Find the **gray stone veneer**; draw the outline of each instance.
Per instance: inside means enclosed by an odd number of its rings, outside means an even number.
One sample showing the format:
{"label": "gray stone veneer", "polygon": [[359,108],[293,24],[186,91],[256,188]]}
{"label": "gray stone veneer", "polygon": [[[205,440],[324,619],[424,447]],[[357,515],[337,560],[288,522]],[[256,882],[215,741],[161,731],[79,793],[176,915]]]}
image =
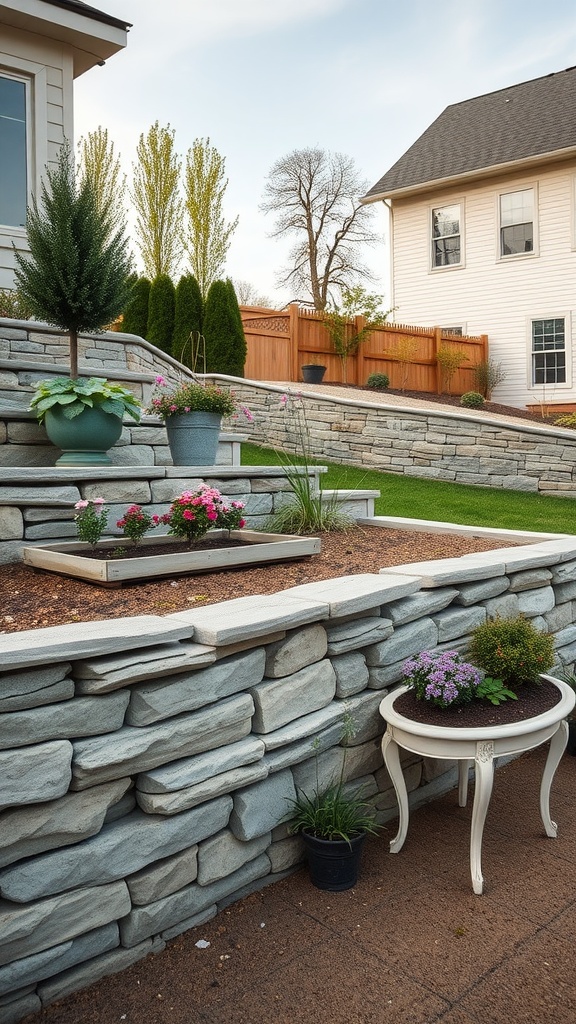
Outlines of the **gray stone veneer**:
{"label": "gray stone veneer", "polygon": [[[574,431],[528,421],[517,425],[484,414],[456,409],[450,413],[433,405],[428,409],[371,403],[367,392],[365,402],[311,394],[307,392],[303,397],[310,449],[326,460],[387,472],[475,485],[576,498],[576,435]],[[280,401],[284,390],[278,386],[236,381],[234,389],[254,414],[254,423],[247,425],[245,431],[252,441],[289,451],[298,451],[299,443],[292,424]]]}
{"label": "gray stone veneer", "polygon": [[[265,598],[254,596],[162,617],[151,615],[2,634],[0,644],[0,1018],[13,1022],[164,947],[167,940],[212,918],[230,902],[293,871],[304,858],[300,839],[290,836],[285,818],[297,788],[310,792],[316,780],[314,748],[317,743],[320,785],[328,784],[342,770],[350,788],[362,786],[382,823],[396,816],[396,799],[381,757],[380,699],[400,681],[403,659],[425,648],[466,650],[471,630],[488,615],[524,612],[540,629],[554,633],[559,661],[571,668],[576,658],[576,539],[564,538],[438,561],[385,568],[377,572],[298,586]],[[406,752],[403,762],[413,807],[455,786],[455,766],[447,762],[425,761]],[[353,717],[357,731],[346,750],[341,744],[344,713]],[[389,833],[379,840],[387,857]]]}

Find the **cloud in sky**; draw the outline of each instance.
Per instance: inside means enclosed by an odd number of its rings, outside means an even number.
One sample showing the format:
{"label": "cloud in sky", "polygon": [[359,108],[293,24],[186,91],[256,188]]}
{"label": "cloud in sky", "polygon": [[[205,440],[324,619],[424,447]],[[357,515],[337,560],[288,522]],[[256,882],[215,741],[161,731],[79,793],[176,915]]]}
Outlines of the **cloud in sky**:
{"label": "cloud in sky", "polygon": [[[449,104],[576,64],[576,10],[572,0],[436,0],[409,0],[400,6],[383,0],[162,0],[101,0],[96,6],[133,24],[126,49],[79,79],[75,84],[76,138],[101,125],[107,127],[129,173],[138,139],[156,119],[175,128],[177,148],[184,156],[196,137],[209,137],[225,158],[229,181],[225,212],[228,220],[240,213],[240,223],[231,247],[227,271],[234,277],[250,281],[262,293],[291,298],[275,291],[275,273],[285,261],[287,247],[267,237],[273,224],[258,211],[267,173],[276,159],[296,149],[315,145],[352,156],[364,177],[373,184]],[[385,291],[384,246],[366,255],[379,278],[373,290]],[[384,229],[383,210],[375,210],[376,223]]]}

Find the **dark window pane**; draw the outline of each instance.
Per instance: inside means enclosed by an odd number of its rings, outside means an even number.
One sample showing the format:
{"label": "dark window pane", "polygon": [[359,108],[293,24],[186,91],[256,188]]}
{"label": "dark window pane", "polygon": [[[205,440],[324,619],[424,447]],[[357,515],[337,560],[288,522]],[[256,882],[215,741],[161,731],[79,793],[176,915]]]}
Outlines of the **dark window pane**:
{"label": "dark window pane", "polygon": [[508,255],[529,252],[533,251],[533,227],[532,223],[515,225],[501,229],[501,251],[502,255]]}
{"label": "dark window pane", "polygon": [[23,82],[0,77],[0,223],[10,226],[24,226],[26,221],[27,183],[26,138],[26,90]]}
{"label": "dark window pane", "polygon": [[443,239],[436,239],[433,243],[433,262],[434,266],[441,266],[452,265],[460,263],[460,239],[458,235],[454,237]]}

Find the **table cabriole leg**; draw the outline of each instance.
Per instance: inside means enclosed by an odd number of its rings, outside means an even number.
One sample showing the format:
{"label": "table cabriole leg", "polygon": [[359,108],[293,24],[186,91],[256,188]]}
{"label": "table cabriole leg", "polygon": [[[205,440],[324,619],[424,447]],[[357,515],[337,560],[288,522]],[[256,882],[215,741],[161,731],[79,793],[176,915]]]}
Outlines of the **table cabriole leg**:
{"label": "table cabriole leg", "polygon": [[550,741],[549,751],[544,770],[540,790],[540,811],[542,820],[547,836],[551,838],[557,838],[557,824],[551,819],[549,803],[550,791],[553,778],[568,741],[568,724],[566,720],[562,720]]}
{"label": "table cabriole leg", "polygon": [[474,894],[481,895],[483,891],[483,879],[481,867],[481,852],[483,832],[486,816],[492,790],[494,769],[493,765],[494,745],[492,741],[482,741],[477,744],[475,762],[475,788],[471,828],[470,853],[470,867]]}
{"label": "table cabriole leg", "polygon": [[466,807],[467,801],[468,786],[469,768],[475,763],[471,760],[460,760],[458,763],[458,777],[459,781],[458,788],[458,801],[460,807]]}
{"label": "table cabriole leg", "polygon": [[394,839],[390,841],[390,853],[397,853],[401,850],[407,834],[409,818],[409,808],[407,791],[399,755],[399,747],[388,729],[384,734],[382,741],[382,751],[384,762],[394,786],[399,808],[399,829]]}

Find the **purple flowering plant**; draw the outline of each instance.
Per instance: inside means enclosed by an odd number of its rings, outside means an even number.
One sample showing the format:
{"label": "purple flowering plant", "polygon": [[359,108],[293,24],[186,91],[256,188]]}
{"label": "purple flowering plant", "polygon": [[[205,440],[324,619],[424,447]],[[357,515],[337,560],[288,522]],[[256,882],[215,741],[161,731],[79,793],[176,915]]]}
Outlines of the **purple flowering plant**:
{"label": "purple flowering plant", "polygon": [[437,654],[425,651],[406,661],[403,666],[404,682],[415,691],[415,695],[418,700],[425,700],[441,708],[448,708],[469,702],[478,696],[477,689],[482,680],[482,673],[473,665],[464,661],[456,651],[447,651]]}

